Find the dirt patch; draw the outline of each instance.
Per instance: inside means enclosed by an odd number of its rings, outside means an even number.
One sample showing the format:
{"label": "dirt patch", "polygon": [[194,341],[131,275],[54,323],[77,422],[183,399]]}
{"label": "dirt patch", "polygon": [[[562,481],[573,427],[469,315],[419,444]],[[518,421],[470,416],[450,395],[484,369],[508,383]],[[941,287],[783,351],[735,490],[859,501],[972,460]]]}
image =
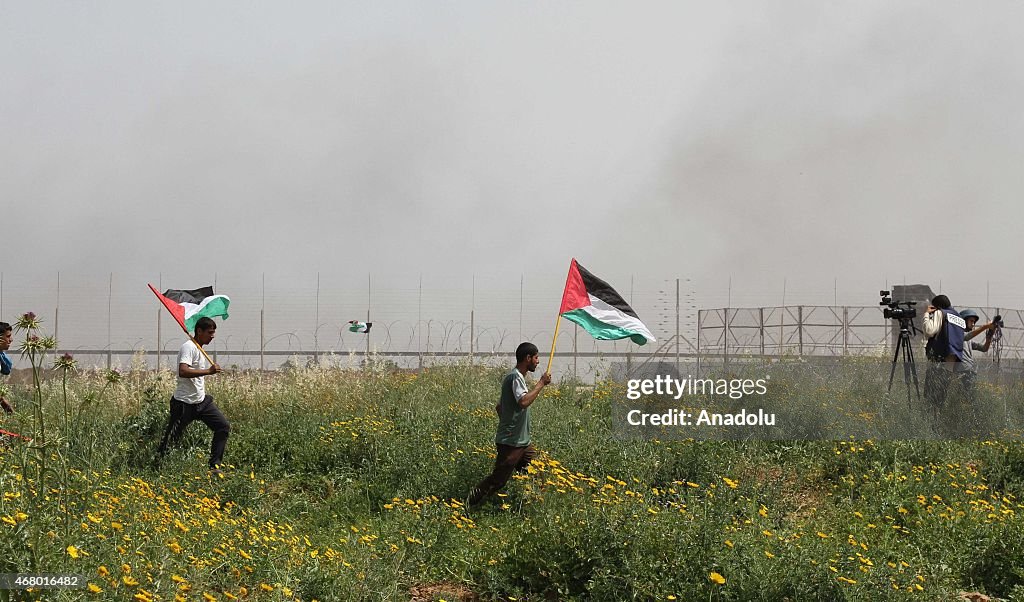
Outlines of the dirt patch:
{"label": "dirt patch", "polygon": [[775,465],[747,467],[739,472],[740,479],[760,483],[762,487],[773,488],[778,492],[778,497],[775,501],[774,507],[783,512],[788,521],[800,521],[812,517],[827,501],[826,494],[801,478],[794,469],[788,469]]}
{"label": "dirt patch", "polygon": [[439,582],[441,583],[424,584],[412,586],[409,590],[410,598],[410,602],[433,602],[439,599],[443,599],[449,602],[477,602],[481,599],[477,594],[462,584]]}

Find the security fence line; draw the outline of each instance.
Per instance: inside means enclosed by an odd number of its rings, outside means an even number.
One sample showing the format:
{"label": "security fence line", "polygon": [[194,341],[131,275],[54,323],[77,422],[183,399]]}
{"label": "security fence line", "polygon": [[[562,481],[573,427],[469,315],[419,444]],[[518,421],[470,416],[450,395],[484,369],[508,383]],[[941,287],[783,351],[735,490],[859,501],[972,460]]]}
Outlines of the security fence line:
{"label": "security fence line", "polygon": [[[283,361],[316,362],[327,356],[392,360],[408,369],[443,361],[484,361],[496,357],[505,362],[520,341],[533,341],[545,355],[551,347],[553,321],[563,285],[504,276],[469,276],[461,286],[446,285],[422,276],[391,278],[365,274],[357,278],[310,274],[301,287],[289,286],[259,274],[117,274],[57,273],[53,279],[32,273],[12,274],[0,271],[0,319],[13,322],[18,312],[33,311],[44,319],[43,328],[54,335],[62,351],[83,357],[85,365],[113,367],[139,356],[150,366],[170,366],[184,337],[163,308],[157,306],[145,284],[150,282],[158,287],[214,284],[215,290],[232,296],[231,318],[223,323],[209,348],[222,364],[261,370],[273,369]],[[879,305],[791,305],[697,309],[692,282],[676,278],[637,278],[619,275],[613,278],[618,289],[659,340],[641,348],[628,341],[595,341],[573,324],[558,331],[556,372],[591,375],[607,368],[603,361],[621,362],[627,368],[724,362],[745,357],[800,358],[891,355],[896,339],[896,322],[884,318]],[[1024,359],[1024,314],[1023,310],[981,307],[983,323],[999,312],[1005,319],[1003,337],[988,354],[977,354],[979,363]],[[348,333],[347,322],[353,319],[374,323],[369,334]],[[915,337],[915,346],[923,346],[924,337]]]}
{"label": "security fence line", "polygon": [[[730,357],[745,356],[786,357],[837,357],[861,355],[882,355],[893,350],[899,331],[898,321],[884,318],[880,306],[812,306],[799,305],[747,308],[724,308],[698,311],[697,340],[697,356],[718,357],[727,362]],[[983,307],[977,309],[981,316],[980,325],[1001,314],[1004,324],[1001,339],[994,342],[989,354],[978,354],[975,359],[980,362],[1024,359],[1024,310]],[[914,337],[917,346],[923,347],[925,339],[921,334]],[[980,335],[976,342],[982,342],[984,335]]]}

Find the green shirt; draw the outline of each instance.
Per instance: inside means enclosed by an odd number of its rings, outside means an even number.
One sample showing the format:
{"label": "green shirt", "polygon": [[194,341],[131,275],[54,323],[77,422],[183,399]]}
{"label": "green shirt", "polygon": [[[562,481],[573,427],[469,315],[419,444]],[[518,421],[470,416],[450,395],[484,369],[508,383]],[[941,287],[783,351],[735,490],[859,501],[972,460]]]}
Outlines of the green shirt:
{"label": "green shirt", "polygon": [[524,447],[530,445],[530,423],[529,408],[521,408],[518,401],[529,391],[524,376],[517,369],[513,369],[502,379],[499,416],[499,421],[495,440],[497,444],[519,447]]}

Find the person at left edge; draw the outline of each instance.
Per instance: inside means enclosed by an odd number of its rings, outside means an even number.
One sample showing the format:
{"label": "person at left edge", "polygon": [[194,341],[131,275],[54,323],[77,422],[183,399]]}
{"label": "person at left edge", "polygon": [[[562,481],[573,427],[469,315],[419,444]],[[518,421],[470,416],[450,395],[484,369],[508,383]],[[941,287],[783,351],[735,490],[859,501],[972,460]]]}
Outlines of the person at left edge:
{"label": "person at left edge", "polygon": [[[10,375],[13,367],[13,363],[6,353],[12,344],[13,330],[10,324],[5,322],[0,322],[0,374],[6,376]],[[0,407],[6,414],[13,414],[13,408],[9,402],[0,395]]]}

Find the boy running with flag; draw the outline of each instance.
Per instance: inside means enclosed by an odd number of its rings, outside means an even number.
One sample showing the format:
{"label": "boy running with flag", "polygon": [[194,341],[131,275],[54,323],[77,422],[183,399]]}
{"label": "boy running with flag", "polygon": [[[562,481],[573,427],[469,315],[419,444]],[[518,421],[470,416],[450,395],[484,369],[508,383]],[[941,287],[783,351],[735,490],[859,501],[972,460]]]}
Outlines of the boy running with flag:
{"label": "boy running with flag", "polygon": [[159,454],[161,458],[166,454],[169,444],[177,443],[188,426],[197,419],[204,423],[213,433],[209,463],[210,470],[216,474],[222,461],[230,429],[230,424],[211,396],[205,392],[205,377],[222,372],[219,365],[208,361],[201,347],[210,343],[215,336],[216,324],[210,317],[200,317],[196,324],[194,337],[184,343],[179,351],[177,369],[177,386],[170,400],[170,417],[159,448]]}
{"label": "boy running with flag", "polygon": [[496,407],[499,419],[495,440],[497,455],[492,472],[471,491],[468,501],[469,506],[475,506],[505,485],[514,472],[524,470],[536,455],[536,450],[531,444],[529,408],[539,397],[544,387],[551,382],[551,375],[545,372],[532,389],[528,388],[525,378],[526,373],[535,371],[539,364],[539,351],[535,344],[524,342],[516,350],[517,366],[503,378],[499,403]]}
{"label": "boy running with flag", "polygon": [[[230,425],[224,414],[213,401],[213,397],[205,392],[205,377],[222,372],[222,368],[212,360],[203,348],[214,339],[217,326],[212,317],[218,316],[226,319],[230,299],[223,295],[214,295],[212,286],[193,290],[168,290],[161,295],[152,285],[148,285],[189,338],[182,346],[179,352],[177,366],[177,385],[171,398],[169,420],[158,450],[159,458],[164,457],[170,444],[177,443],[188,426],[197,419],[204,423],[213,433],[209,465],[212,474],[221,475],[220,468],[230,430]],[[194,335],[189,333],[188,325],[194,328]]]}

